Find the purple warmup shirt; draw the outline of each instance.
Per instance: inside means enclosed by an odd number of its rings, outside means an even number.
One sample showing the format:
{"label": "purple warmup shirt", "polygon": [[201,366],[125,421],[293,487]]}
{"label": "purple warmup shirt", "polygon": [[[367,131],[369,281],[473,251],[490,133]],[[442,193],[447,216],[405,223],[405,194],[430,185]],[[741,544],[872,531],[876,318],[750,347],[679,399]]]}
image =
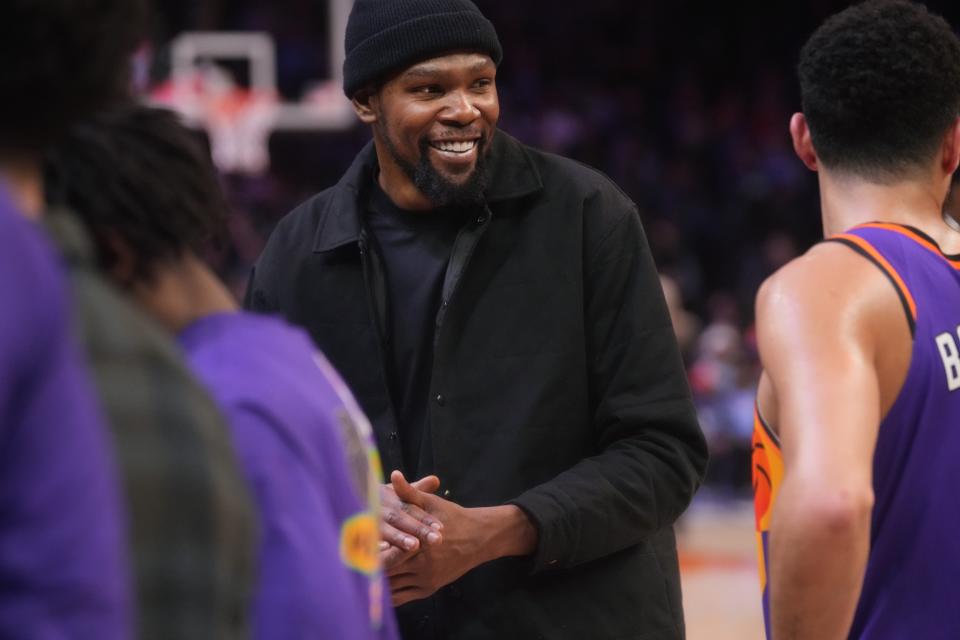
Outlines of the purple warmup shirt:
{"label": "purple warmup shirt", "polygon": [[21,217],[0,189],[0,299],[4,300],[0,314],[0,637],[40,639],[108,639],[129,637],[131,620],[125,539],[113,458],[91,386],[70,335],[67,294],[57,260],[39,229]]}
{"label": "purple warmup shirt", "polygon": [[348,640],[397,638],[388,592],[377,561],[380,467],[369,424],[342,382],[304,333],[275,318],[238,312],[212,315],[193,323],[179,337],[191,367],[220,405],[230,423],[235,448],[259,508],[261,541],[254,618],[257,637],[271,640],[313,638]]}

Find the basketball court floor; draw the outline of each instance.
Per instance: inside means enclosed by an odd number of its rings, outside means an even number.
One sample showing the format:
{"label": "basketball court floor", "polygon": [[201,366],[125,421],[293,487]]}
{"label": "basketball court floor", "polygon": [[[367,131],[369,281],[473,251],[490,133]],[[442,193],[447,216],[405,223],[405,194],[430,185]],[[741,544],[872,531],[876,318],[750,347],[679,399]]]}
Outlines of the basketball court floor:
{"label": "basketball court floor", "polygon": [[749,500],[720,500],[701,494],[677,525],[687,636],[688,640],[764,640],[755,544],[753,505]]}

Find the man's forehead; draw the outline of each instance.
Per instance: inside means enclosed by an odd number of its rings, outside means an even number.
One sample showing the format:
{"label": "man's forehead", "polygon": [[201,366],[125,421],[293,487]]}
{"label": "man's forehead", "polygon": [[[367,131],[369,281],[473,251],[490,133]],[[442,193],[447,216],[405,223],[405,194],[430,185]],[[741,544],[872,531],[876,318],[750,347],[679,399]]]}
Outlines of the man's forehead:
{"label": "man's forehead", "polygon": [[454,52],[418,62],[408,67],[401,72],[397,77],[428,76],[455,71],[477,72],[488,69],[495,68],[495,64],[489,55],[479,52]]}

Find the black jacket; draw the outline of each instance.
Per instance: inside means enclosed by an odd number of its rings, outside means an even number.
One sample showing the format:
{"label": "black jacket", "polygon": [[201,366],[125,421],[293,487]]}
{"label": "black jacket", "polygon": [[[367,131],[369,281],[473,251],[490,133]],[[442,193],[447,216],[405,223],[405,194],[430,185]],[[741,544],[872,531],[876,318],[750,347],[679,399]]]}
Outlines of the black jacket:
{"label": "black jacket", "polygon": [[[502,559],[477,568],[429,600],[402,608],[399,613],[406,638],[569,638],[573,639],[682,638],[682,609],[673,524],[690,501],[702,477],[707,456],[659,282],[635,206],[607,177],[575,162],[529,148],[498,131],[491,150],[487,208],[463,228],[454,245],[437,320],[430,417],[433,457],[443,496],[469,507],[514,503],[530,515],[539,530],[539,546],[533,558]],[[389,311],[382,265],[364,230],[361,207],[376,172],[376,154],[368,144],[338,184],[307,201],[281,221],[254,270],[245,305],[257,311],[278,312],[305,328],[347,381],[373,423],[386,470],[402,467],[397,427],[384,372],[384,332]]]}

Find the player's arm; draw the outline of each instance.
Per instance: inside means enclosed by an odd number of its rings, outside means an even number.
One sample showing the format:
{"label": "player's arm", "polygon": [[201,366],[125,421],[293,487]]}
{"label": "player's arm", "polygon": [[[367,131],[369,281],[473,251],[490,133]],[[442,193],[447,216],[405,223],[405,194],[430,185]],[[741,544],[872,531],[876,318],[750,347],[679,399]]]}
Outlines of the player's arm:
{"label": "player's arm", "polygon": [[779,429],[784,457],[784,480],[774,509],[770,535],[770,584],[773,636],[776,640],[845,638],[855,612],[867,560],[872,506],[872,460],[882,410],[877,365],[877,318],[898,317],[909,340],[895,292],[872,265],[840,245],[821,245],[773,276],[762,287],[757,299],[757,323],[761,358],[776,400],[768,417]]}

